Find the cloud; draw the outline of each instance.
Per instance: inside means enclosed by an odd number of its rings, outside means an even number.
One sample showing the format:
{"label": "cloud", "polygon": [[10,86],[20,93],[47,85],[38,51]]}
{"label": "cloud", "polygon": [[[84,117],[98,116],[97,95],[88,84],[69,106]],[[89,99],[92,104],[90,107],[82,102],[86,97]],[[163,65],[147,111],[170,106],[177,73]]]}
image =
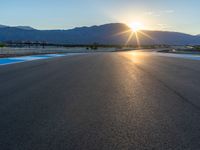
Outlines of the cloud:
{"label": "cloud", "polygon": [[175,12],[174,10],[164,10],[160,11],[155,11],[157,12],[153,11],[148,11],[143,14],[145,15],[157,17],[159,17],[165,14],[171,14]]}
{"label": "cloud", "polygon": [[172,26],[165,24],[157,24],[157,25],[159,29],[160,30],[164,30],[172,28]]}
{"label": "cloud", "polygon": [[174,10],[164,10],[163,13],[174,13]]}
{"label": "cloud", "polygon": [[147,11],[149,12],[145,12],[144,14],[150,16],[160,17],[162,15],[160,13],[151,11]]}
{"label": "cloud", "polygon": [[149,11],[144,13],[147,15],[153,15],[155,13],[153,11]]}

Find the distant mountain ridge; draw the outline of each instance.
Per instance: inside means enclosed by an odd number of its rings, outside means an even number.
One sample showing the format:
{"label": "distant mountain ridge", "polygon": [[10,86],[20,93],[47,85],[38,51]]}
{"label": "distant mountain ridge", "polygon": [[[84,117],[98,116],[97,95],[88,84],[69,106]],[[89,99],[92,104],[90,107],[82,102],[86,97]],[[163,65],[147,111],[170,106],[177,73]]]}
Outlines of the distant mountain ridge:
{"label": "distant mountain ridge", "polygon": [[[134,33],[129,42],[127,41],[129,38],[132,32],[128,26],[124,24],[120,23],[112,23],[98,26],[84,27],[78,27],[73,29],[65,30],[37,30],[31,27],[25,26],[20,26],[12,27],[0,25],[0,41],[4,42],[7,41],[45,41],[49,43],[62,44],[91,44],[95,43],[111,45],[120,45],[129,44],[133,45],[138,44]],[[195,45],[200,44],[200,37],[198,34],[197,36],[176,32],[160,31],[156,31],[144,30],[138,33],[139,40],[141,45],[157,44],[180,45]]]}
{"label": "distant mountain ridge", "polygon": [[17,28],[27,30],[35,30],[35,29],[29,26],[15,26],[15,28]]}
{"label": "distant mountain ridge", "polygon": [[0,28],[4,28],[9,26],[1,25],[0,24]]}
{"label": "distant mountain ridge", "polygon": [[29,26],[12,26],[0,25],[0,28],[15,28],[27,30],[35,30],[35,29]]}

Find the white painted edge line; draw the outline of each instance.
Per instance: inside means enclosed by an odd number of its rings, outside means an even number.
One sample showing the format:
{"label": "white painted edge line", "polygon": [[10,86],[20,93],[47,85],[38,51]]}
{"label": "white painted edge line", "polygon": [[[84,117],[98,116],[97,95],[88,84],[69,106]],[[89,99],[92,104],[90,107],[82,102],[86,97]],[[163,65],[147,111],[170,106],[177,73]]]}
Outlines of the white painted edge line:
{"label": "white painted edge line", "polygon": [[[0,64],[0,66],[2,66],[12,64],[22,63],[25,62],[37,60],[49,59],[58,57],[71,56],[72,56],[84,54],[86,53],[67,53],[65,54],[48,54],[42,55],[36,56],[38,55],[26,56],[16,57],[4,58],[0,58],[0,60],[3,59],[17,60],[15,62],[11,62]],[[46,56],[48,57],[45,57]]]}

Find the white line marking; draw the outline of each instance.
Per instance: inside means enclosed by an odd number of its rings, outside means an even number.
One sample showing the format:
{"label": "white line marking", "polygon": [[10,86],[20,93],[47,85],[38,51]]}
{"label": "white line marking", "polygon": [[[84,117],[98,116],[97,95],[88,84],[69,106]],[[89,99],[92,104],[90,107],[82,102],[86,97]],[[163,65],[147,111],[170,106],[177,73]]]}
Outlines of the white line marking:
{"label": "white line marking", "polygon": [[70,53],[66,54],[49,54],[41,55],[43,54],[39,55],[25,56],[18,57],[2,58],[0,58],[0,66],[5,65],[7,65],[12,64],[25,62],[30,61],[36,60],[47,59],[53,58],[66,56],[70,56],[83,54],[85,53]]}

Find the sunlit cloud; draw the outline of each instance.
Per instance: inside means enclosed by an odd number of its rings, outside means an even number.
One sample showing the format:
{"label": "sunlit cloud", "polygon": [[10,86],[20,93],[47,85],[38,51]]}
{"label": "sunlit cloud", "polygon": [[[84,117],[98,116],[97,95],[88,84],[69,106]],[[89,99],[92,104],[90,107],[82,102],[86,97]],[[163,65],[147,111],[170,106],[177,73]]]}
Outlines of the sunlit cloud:
{"label": "sunlit cloud", "polygon": [[159,17],[161,16],[161,13],[160,12],[148,11],[149,12],[145,12],[144,15],[148,16]]}
{"label": "sunlit cloud", "polygon": [[172,28],[172,26],[165,24],[157,24],[159,30],[167,30],[171,28]]}
{"label": "sunlit cloud", "polygon": [[151,11],[146,12],[143,14],[147,15],[151,15],[149,16],[154,15],[155,12]]}
{"label": "sunlit cloud", "polygon": [[173,13],[176,11],[172,10],[164,10],[163,13],[170,13],[168,14]]}
{"label": "sunlit cloud", "polygon": [[162,14],[156,14],[153,16],[158,17],[162,16],[160,15]]}
{"label": "sunlit cloud", "polygon": [[160,11],[148,11],[143,14],[147,16],[159,17],[165,14],[171,14],[175,12],[174,10],[164,10]]}

